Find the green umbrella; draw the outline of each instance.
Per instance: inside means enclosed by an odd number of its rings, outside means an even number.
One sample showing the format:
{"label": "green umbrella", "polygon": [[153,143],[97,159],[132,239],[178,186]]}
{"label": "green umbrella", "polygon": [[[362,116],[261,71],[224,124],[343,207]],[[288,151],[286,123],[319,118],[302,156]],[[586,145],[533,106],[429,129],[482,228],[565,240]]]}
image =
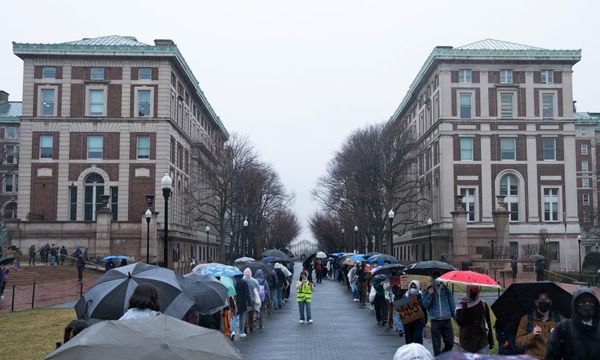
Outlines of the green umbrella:
{"label": "green umbrella", "polygon": [[228,292],[227,295],[228,297],[235,296],[236,296],[236,292],[234,283],[232,278],[231,277],[223,276],[221,277],[220,278],[220,282],[227,287]]}

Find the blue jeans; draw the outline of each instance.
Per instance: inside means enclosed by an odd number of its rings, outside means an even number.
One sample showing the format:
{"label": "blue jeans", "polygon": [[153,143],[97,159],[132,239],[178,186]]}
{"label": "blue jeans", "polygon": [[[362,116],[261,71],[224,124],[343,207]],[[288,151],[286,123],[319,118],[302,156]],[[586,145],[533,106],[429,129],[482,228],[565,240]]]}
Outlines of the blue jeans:
{"label": "blue jeans", "polygon": [[351,286],[353,297],[353,299],[359,299],[359,295],[358,286],[356,283],[352,283]]}
{"label": "blue jeans", "polygon": [[394,323],[395,330],[398,332],[404,332],[404,326],[401,320],[399,312],[395,311],[394,311],[393,315]]}
{"label": "blue jeans", "polygon": [[233,315],[231,318],[230,326],[231,332],[235,332],[237,328],[238,320],[239,315]]}
{"label": "blue jeans", "polygon": [[244,327],[245,329],[246,321],[246,311],[239,313],[239,324],[238,322],[239,328],[239,334],[245,334]]}
{"label": "blue jeans", "polygon": [[282,289],[281,287],[277,287],[276,289],[274,302],[273,307],[275,309],[281,309],[282,307]]}
{"label": "blue jeans", "polygon": [[[298,304],[299,306],[300,320],[307,320],[307,321],[312,319],[311,312],[311,302],[299,301]],[[305,308],[306,310],[306,319],[305,316]]]}

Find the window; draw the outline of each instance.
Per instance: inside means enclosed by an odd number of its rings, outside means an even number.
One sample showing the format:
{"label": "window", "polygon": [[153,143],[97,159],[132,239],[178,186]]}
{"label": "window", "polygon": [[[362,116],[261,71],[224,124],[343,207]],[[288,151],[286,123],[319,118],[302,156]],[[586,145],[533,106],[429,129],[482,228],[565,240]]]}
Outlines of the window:
{"label": "window", "polygon": [[17,139],[19,134],[19,128],[15,126],[7,126],[5,129],[5,133],[4,138],[7,139]]}
{"label": "window", "polygon": [[500,83],[509,84],[511,84],[513,81],[513,75],[512,70],[508,69],[503,69],[501,70],[500,71]]}
{"label": "window", "polygon": [[138,71],[138,80],[152,80],[152,69],[150,68],[139,68]]}
{"label": "window", "polygon": [[542,96],[542,112],[543,118],[553,118],[554,116],[554,94],[552,93],[543,93]]}
{"label": "window", "polygon": [[14,190],[15,179],[14,178],[15,175],[9,174],[4,176],[4,192],[13,192]]}
{"label": "window", "polygon": [[42,78],[45,79],[56,79],[56,67],[43,67],[42,70]]}
{"label": "window", "polygon": [[590,205],[591,201],[591,195],[586,193],[587,194],[583,194],[583,205]]}
{"label": "window", "polygon": [[137,149],[136,153],[137,155],[137,159],[149,159],[150,153],[150,137],[145,135],[143,136],[137,136]]}
{"label": "window", "polygon": [[103,159],[103,136],[99,135],[91,135],[87,137],[87,159]]}
{"label": "window", "polygon": [[69,186],[69,220],[72,221],[76,221],[77,205],[77,187],[75,186]]}
{"label": "window", "polygon": [[459,72],[459,83],[471,83],[472,81],[472,70],[470,69],[460,69]]}
{"label": "window", "polygon": [[87,175],[84,181],[84,220],[89,221],[95,221],[96,211],[102,204],[101,197],[104,193],[104,182],[103,177],[96,173],[92,173]]}
{"label": "window", "polygon": [[513,116],[513,93],[500,93],[500,110],[501,118],[512,118]]}
{"label": "window", "polygon": [[138,116],[141,117],[148,117],[150,116],[151,108],[151,90],[139,90],[137,91],[138,99]]}
{"label": "window", "polygon": [[581,156],[582,155],[588,155],[589,147],[588,149],[588,144],[581,144],[580,149]]}
{"label": "window", "polygon": [[6,164],[16,164],[17,162],[17,158],[15,148],[16,150],[16,145],[12,144],[6,144],[4,147],[4,159]]}
{"label": "window", "polygon": [[41,90],[41,116],[55,116],[55,89],[51,88],[45,88]]}
{"label": "window", "polygon": [[551,84],[554,82],[553,75],[553,70],[542,70],[541,73],[541,83],[546,84]]}
{"label": "window", "polygon": [[590,222],[590,214],[589,210],[583,210],[583,222],[587,223]]}
{"label": "window", "polygon": [[11,202],[9,203],[4,206],[3,218],[8,219],[16,219],[17,215],[17,203],[15,202]]}
{"label": "window", "polygon": [[93,80],[104,80],[105,78],[104,68],[98,67],[92,67],[90,71],[90,79]]}
{"label": "window", "polygon": [[558,205],[559,204],[558,199],[558,192],[559,192],[558,188],[544,188],[543,192],[544,194],[544,221],[559,221],[558,216],[559,212]]}
{"label": "window", "polygon": [[510,257],[512,258],[517,257],[518,259],[518,242],[514,241],[513,241],[509,242]]}
{"label": "window", "polygon": [[581,163],[581,171],[584,172],[588,172],[589,170],[589,164],[587,160],[583,160]]}
{"label": "window", "polygon": [[89,107],[88,112],[90,116],[103,116],[105,108],[104,107],[104,90],[100,89],[89,89]]}
{"label": "window", "polygon": [[506,138],[502,137],[504,138],[500,138],[501,156],[501,160],[516,160],[516,139],[514,138]]}
{"label": "window", "polygon": [[464,161],[467,160],[473,160],[473,138],[469,138],[464,137],[460,138],[460,160]]}
{"label": "window", "polygon": [[552,137],[544,137],[543,140],[543,159],[546,160],[556,160],[556,139]]}
{"label": "window", "polygon": [[111,192],[110,204],[112,216],[112,221],[117,221],[118,217],[118,188],[117,186],[113,186],[109,188]]}
{"label": "window", "polygon": [[500,181],[500,195],[504,197],[504,201],[506,202],[508,211],[511,213],[509,217],[510,221],[519,221],[519,184],[518,180],[516,176],[511,174],[507,174],[502,177]]}
{"label": "window", "polygon": [[460,188],[460,192],[463,197],[462,200],[464,207],[467,212],[467,221],[472,222],[476,221],[475,206],[475,188]]}
{"label": "window", "polygon": [[589,182],[589,178],[582,178],[582,187],[584,188],[588,188],[590,187]]}
{"label": "window", "polygon": [[471,118],[471,103],[472,97],[471,93],[460,93],[460,118],[463,119],[467,119]]}
{"label": "window", "polygon": [[548,252],[549,260],[552,261],[556,261],[556,262],[560,261],[559,250],[559,242],[552,241],[547,243],[548,247]]}
{"label": "window", "polygon": [[53,157],[53,136],[51,135],[41,135],[39,138],[40,149],[39,150],[39,158],[42,159],[52,159]]}

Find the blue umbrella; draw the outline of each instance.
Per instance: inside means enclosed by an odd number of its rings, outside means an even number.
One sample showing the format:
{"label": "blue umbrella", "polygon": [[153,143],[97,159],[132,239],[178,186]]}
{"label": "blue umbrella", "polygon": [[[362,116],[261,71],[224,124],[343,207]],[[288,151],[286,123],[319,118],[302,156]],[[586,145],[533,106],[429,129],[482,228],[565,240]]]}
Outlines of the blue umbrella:
{"label": "blue umbrella", "polygon": [[367,259],[367,262],[372,263],[376,263],[380,265],[382,265],[385,263],[398,263],[398,260],[394,257],[390,255],[384,254],[379,254],[372,256]]}
{"label": "blue umbrella", "polygon": [[339,253],[334,253],[330,254],[330,256],[338,258],[339,257],[343,256],[345,254],[342,252],[337,252]]}
{"label": "blue umbrella", "polygon": [[113,255],[111,256],[106,256],[101,260],[104,262],[112,261],[116,260],[120,260],[124,259],[125,260],[129,260],[129,257],[127,256],[117,256]]}
{"label": "blue umbrella", "polygon": [[365,262],[367,261],[363,256],[363,254],[355,254],[350,257],[350,260],[355,261]]}
{"label": "blue umbrella", "polygon": [[215,264],[208,266],[198,269],[199,270],[193,269],[197,272],[203,275],[211,275],[215,277],[221,277],[225,276],[232,277],[237,275],[241,275],[243,274],[241,270],[233,266],[226,265],[222,264]]}

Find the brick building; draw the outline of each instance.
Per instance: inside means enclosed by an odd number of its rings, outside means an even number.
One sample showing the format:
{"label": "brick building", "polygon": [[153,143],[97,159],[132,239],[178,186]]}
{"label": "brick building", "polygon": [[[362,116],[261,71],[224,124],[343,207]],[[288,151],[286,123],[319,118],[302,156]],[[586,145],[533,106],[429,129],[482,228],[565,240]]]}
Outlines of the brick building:
{"label": "brick building", "polygon": [[18,176],[19,148],[19,118],[21,115],[21,102],[9,101],[9,94],[0,90],[0,175],[1,179],[0,200],[0,206],[2,219],[12,220],[16,218],[17,204]]}
{"label": "brick building", "polygon": [[11,227],[13,241],[23,248],[32,243],[60,242],[71,248],[77,245],[87,247],[90,255],[124,253],[138,257],[145,254],[146,223],[142,216],[147,209],[145,195],[155,195],[153,218],[150,233],[152,239],[151,254],[155,256],[156,246],[162,250],[161,237],[164,224],[162,212],[164,205],[160,181],[165,172],[173,178],[173,193],[169,201],[169,237],[174,259],[217,257],[217,248],[214,237],[206,247],[206,237],[193,222],[185,192],[193,180],[190,175],[193,165],[192,148],[200,148],[208,154],[225,142],[229,134],[202,92],[195,77],[176,45],[170,40],[155,40],[152,46],[127,36],[107,36],[55,44],[13,43],[13,52],[23,60],[23,104],[20,135],[19,202],[15,221]]}
{"label": "brick building", "polygon": [[[431,206],[422,213],[423,225],[394,241],[394,255],[405,261],[429,258],[430,244],[434,260],[444,253],[454,260],[478,259],[492,247],[507,255],[528,256],[529,247],[544,241],[548,248],[554,269],[577,269],[577,236],[580,232],[580,218],[583,214],[578,205],[578,197],[585,196],[585,175],[579,171],[575,118],[573,107],[572,67],[581,59],[581,50],[552,50],[489,39],[459,47],[436,47],[429,56],[391,120],[399,122],[403,130],[412,132],[419,144],[418,174],[423,186],[423,196],[431,201]],[[424,223],[430,217],[434,222],[430,230]]]}

